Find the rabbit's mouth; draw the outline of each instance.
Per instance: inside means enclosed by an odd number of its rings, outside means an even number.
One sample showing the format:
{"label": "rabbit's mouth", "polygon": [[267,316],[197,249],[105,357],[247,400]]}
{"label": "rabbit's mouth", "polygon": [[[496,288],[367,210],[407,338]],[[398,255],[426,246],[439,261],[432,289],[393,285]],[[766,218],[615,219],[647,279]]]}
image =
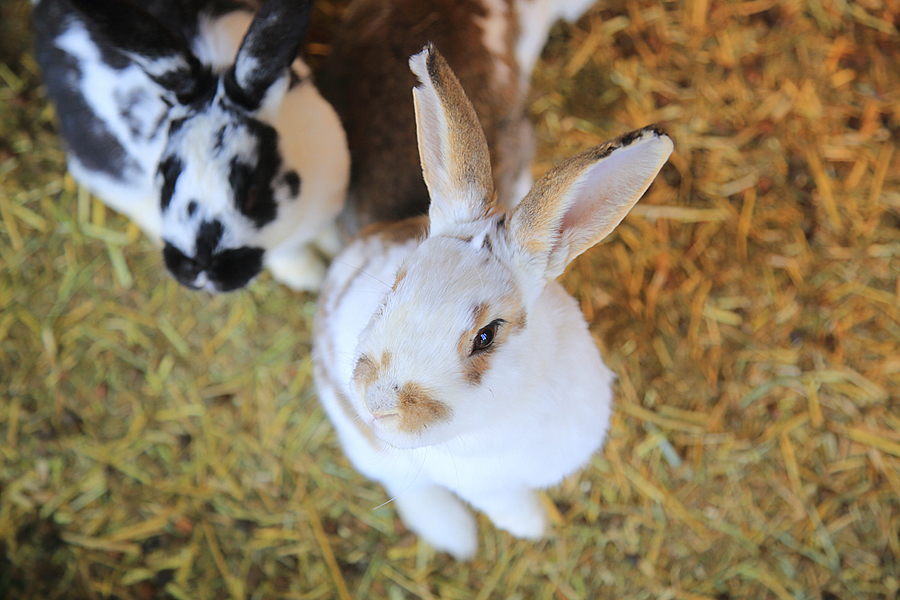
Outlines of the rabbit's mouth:
{"label": "rabbit's mouth", "polygon": [[399,416],[396,412],[387,414],[374,414],[370,412],[365,420],[367,425],[379,438],[384,439],[386,434],[396,428],[396,422]]}

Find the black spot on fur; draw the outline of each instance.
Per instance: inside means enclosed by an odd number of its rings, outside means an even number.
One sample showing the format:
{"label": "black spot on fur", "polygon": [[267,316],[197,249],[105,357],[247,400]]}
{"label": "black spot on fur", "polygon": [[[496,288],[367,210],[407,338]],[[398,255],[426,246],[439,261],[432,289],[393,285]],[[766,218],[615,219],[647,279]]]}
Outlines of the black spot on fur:
{"label": "black spot on fur", "polygon": [[[191,52],[188,42],[180,33],[172,30],[143,8],[135,3],[112,0],[70,0],[84,22],[89,25],[92,35],[102,39],[101,47],[106,46],[114,48],[126,56],[138,56],[152,65],[146,72],[151,79],[174,94],[181,104],[188,104],[208,87],[215,79],[208,67],[203,65]],[[170,61],[177,66],[166,71],[158,70],[157,66],[161,60]]]}
{"label": "black spot on fur", "polygon": [[198,262],[206,266],[221,240],[224,230],[222,223],[217,220],[212,220],[214,221],[201,223],[196,240],[196,249],[195,256]]}
{"label": "black spot on fur", "polygon": [[204,262],[189,258],[171,244],[166,243],[163,253],[166,266],[178,282],[193,289],[197,288],[195,281],[201,272],[206,271],[207,277],[219,292],[229,292],[246,286],[262,269],[263,249],[256,247],[243,247],[235,249],[229,249],[209,257]]}
{"label": "black spot on fur", "polygon": [[[235,67],[229,69],[224,77],[225,91],[233,101],[250,111],[258,109],[266,93],[273,84],[288,73],[291,64],[297,56],[308,29],[312,2],[297,6],[291,3],[268,2],[263,5],[252,22],[242,42],[236,57]],[[243,69],[239,81],[236,74],[236,67],[249,60],[254,65],[252,69]]]}
{"label": "black spot on fur", "polygon": [[288,187],[292,198],[295,198],[299,196],[300,190],[301,180],[298,174],[293,170],[286,172],[283,176],[283,181]]}
{"label": "black spot on fur", "polygon": [[183,127],[187,120],[186,118],[182,118],[178,119],[172,120],[169,126],[169,130],[168,134],[170,137],[178,132]]}
{"label": "black spot on fur", "polygon": [[234,249],[228,249],[215,256],[207,274],[215,284],[218,290],[223,292],[232,291],[245,286],[252,279],[261,272],[264,249],[256,247],[243,247]]}
{"label": "black spot on fur", "polygon": [[160,163],[159,172],[163,178],[163,182],[161,190],[160,205],[163,212],[167,210],[174,192],[177,179],[180,175],[183,169],[183,164],[176,156],[170,156]]}
{"label": "black spot on fur", "polygon": [[278,136],[273,128],[256,120],[247,120],[248,130],[257,140],[256,166],[253,166],[234,157],[230,164],[229,182],[234,193],[235,202],[239,211],[251,220],[258,230],[275,219],[277,215],[277,206],[274,196],[273,181],[281,166],[281,159],[278,147]]}
{"label": "black spot on fur", "polygon": [[166,267],[177,281],[189,287],[195,287],[193,283],[201,270],[196,261],[191,259],[170,243],[166,241],[163,251],[163,256]]}
{"label": "black spot on fur", "polygon": [[197,201],[193,200],[188,203],[187,210],[188,217],[193,217],[196,212],[198,205]]}
{"label": "black spot on fur", "polygon": [[40,2],[34,9],[33,17],[35,28],[35,57],[41,68],[44,83],[48,95],[55,105],[60,134],[66,145],[69,154],[75,156],[86,170],[105,173],[119,181],[126,181],[130,171],[140,172],[139,164],[129,156],[116,138],[108,129],[105,122],[97,116],[71,82],[81,80],[83,76],[76,59],[53,44],[54,40],[65,28],[67,16],[55,2]]}
{"label": "black spot on fur", "polygon": [[213,147],[213,151],[220,151],[224,146],[224,138],[226,130],[226,126],[222,126],[217,132],[215,136]]}

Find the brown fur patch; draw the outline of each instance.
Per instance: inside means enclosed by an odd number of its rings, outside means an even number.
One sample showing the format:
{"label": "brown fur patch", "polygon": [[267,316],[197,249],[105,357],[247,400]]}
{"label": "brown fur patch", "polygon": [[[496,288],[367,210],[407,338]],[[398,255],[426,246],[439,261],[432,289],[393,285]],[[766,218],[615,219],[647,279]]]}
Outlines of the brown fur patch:
{"label": "brown fur patch", "polygon": [[[479,20],[488,16],[480,0],[455,0],[451,2],[387,2],[383,0],[356,0],[347,11],[331,40],[331,51],[321,76],[321,93],[335,107],[345,129],[352,161],[348,200],[341,219],[347,234],[354,235],[360,228],[377,221],[392,221],[427,212],[430,200],[422,177],[411,90],[418,82],[408,66],[408,59],[430,41],[444,55],[472,102],[483,126],[492,158],[494,184],[504,205],[510,201],[520,174],[528,168],[534,143],[521,86],[521,72],[512,53],[520,32],[510,27],[505,42],[507,49],[501,58],[512,76],[509,81],[498,81],[494,66],[495,58],[483,44],[484,32]],[[510,0],[506,0],[507,10],[515,10]]]}
{"label": "brown fur patch", "polygon": [[[473,316],[472,327],[462,335],[458,343],[458,349],[463,367],[463,376],[466,382],[472,385],[478,385],[490,367],[494,352],[506,342],[509,336],[521,331],[527,324],[527,314],[521,298],[516,291],[506,296],[502,305],[503,314],[494,314],[494,308],[485,303],[478,304],[473,309]],[[495,318],[499,318],[503,321],[498,328],[493,344],[489,348],[471,355],[475,337],[481,328],[486,325]]]}
{"label": "brown fur patch", "polygon": [[427,234],[429,221],[426,215],[409,218],[398,222],[382,222],[373,224],[366,227],[360,232],[359,237],[361,238],[377,236],[387,243],[402,243],[415,238],[424,238]]}
{"label": "brown fur patch", "polygon": [[414,433],[423,429],[434,423],[446,420],[450,417],[452,411],[447,405],[436,398],[426,389],[419,384],[408,382],[398,391],[398,402],[399,430],[409,433]]}
{"label": "brown fur patch", "polygon": [[373,431],[362,421],[348,397],[342,393],[341,388],[325,364],[333,364],[334,347],[329,338],[319,332],[316,336],[316,346],[318,350],[330,358],[326,361],[317,361],[315,366],[316,370],[316,375],[324,385],[333,391],[340,409],[349,422],[353,424],[371,446],[376,450],[383,447],[382,442],[375,436]]}
{"label": "brown fur patch", "polygon": [[379,367],[371,357],[367,355],[363,355],[358,360],[354,368],[353,375],[353,382],[360,388],[364,389],[376,380]]}
{"label": "brown fur patch", "polygon": [[396,290],[400,282],[405,278],[407,274],[407,270],[403,267],[398,273],[392,286],[392,290]]}
{"label": "brown fur patch", "polygon": [[474,306],[472,313],[472,327],[462,335],[458,343],[458,354],[464,359],[469,356],[473,346],[474,337],[478,330],[487,324],[486,319],[490,308],[485,302]]}
{"label": "brown fur patch", "polygon": [[472,356],[467,359],[464,371],[464,377],[467,383],[471,385],[478,385],[489,368],[493,352],[489,350]]}

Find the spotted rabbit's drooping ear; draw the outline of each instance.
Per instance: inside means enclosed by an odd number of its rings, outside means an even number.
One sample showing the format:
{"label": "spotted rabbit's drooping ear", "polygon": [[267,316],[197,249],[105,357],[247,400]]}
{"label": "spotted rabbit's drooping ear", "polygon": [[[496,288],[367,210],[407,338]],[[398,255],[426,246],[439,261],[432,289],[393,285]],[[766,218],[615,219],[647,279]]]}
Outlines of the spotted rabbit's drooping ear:
{"label": "spotted rabbit's drooping ear", "polygon": [[72,4],[90,28],[105,38],[113,48],[121,52],[136,63],[153,81],[174,94],[179,103],[187,104],[212,86],[213,78],[208,68],[204,67],[191,51],[186,41],[180,38],[167,28],[151,14],[136,4],[119,0],[71,0]]}
{"label": "spotted rabbit's drooping ear", "polygon": [[612,232],[648,188],[672,152],[673,144],[670,138],[656,127],[651,126],[630,133],[569,158],[546,173],[534,186],[513,212],[509,220],[509,239],[514,248],[549,280],[558,277],[572,260]]}
{"label": "spotted rabbit's drooping ear", "polygon": [[431,235],[439,234],[455,224],[467,222],[484,217],[493,205],[494,193],[489,152],[486,140],[473,106],[466,96],[461,85],[444,58],[432,45],[428,44],[425,49],[410,59],[410,67],[422,83],[413,90],[419,150],[424,179],[431,198],[429,213]]}
{"label": "spotted rabbit's drooping ear", "polygon": [[292,62],[296,59],[308,29],[313,0],[273,0],[265,3],[254,18],[238,50],[234,65],[225,78],[226,91],[231,99],[248,110],[254,111],[260,108],[270,88],[288,74]]}

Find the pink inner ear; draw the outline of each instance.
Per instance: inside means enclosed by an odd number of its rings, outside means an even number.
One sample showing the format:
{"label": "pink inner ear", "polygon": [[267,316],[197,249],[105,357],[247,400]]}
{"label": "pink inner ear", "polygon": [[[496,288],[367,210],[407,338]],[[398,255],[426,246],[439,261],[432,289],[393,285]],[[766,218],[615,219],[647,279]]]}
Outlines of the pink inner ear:
{"label": "pink inner ear", "polygon": [[643,194],[668,156],[669,141],[662,142],[658,137],[636,141],[628,146],[619,148],[586,169],[569,191],[570,199],[559,230],[571,240],[574,246],[588,245],[579,249],[573,248],[578,253],[609,235]]}

